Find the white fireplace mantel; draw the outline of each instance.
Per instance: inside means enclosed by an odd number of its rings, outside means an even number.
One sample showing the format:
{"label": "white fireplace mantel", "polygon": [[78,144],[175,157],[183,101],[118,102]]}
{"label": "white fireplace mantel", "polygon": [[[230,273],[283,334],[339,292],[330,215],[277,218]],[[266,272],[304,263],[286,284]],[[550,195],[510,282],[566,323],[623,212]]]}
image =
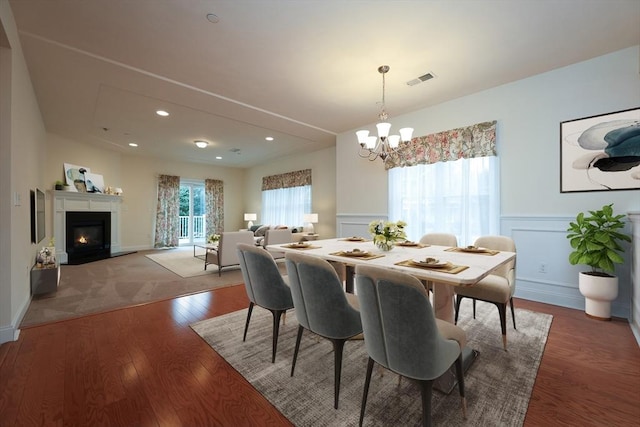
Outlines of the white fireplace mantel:
{"label": "white fireplace mantel", "polygon": [[122,196],[108,195],[96,193],[85,193],[66,191],[60,191],[52,190],[53,208],[53,224],[56,252],[56,258],[59,263],[66,264],[68,261],[68,255],[66,251],[66,211],[73,211],[111,212],[111,254],[117,253],[121,251],[120,229]]}

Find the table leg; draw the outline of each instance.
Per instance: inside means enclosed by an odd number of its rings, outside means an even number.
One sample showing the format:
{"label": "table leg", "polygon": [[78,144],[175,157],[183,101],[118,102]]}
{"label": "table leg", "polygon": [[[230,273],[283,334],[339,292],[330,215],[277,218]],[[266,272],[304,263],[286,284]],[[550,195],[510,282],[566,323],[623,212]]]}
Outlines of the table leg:
{"label": "table leg", "polygon": [[[435,317],[454,324],[453,286],[443,283],[433,282],[433,286],[434,296],[433,295]],[[451,392],[457,383],[455,371],[455,367],[452,366],[445,374],[435,380],[433,387],[438,390],[447,394]],[[462,350],[463,362],[463,371],[466,372],[473,362],[478,356],[478,351],[465,346]]]}
{"label": "table leg", "polygon": [[434,295],[433,297],[435,317],[454,324],[453,286],[444,283],[432,282]]}

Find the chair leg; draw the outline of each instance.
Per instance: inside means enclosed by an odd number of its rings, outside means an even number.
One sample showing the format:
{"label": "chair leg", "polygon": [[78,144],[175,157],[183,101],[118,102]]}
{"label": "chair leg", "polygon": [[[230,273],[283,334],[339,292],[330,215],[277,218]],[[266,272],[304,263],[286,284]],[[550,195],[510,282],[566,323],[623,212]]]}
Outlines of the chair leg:
{"label": "chair leg", "polygon": [[457,324],[459,313],[461,300],[465,297],[459,296],[461,295],[456,295],[455,308],[455,315],[454,324]]}
{"label": "chair leg", "polygon": [[467,418],[467,408],[464,387],[463,362],[462,357],[462,352],[455,362],[455,366],[459,392],[461,399],[461,403],[464,420]]}
{"label": "chair leg", "polygon": [[273,310],[273,326],[272,349],[272,363],[275,363],[275,360],[278,340],[279,332],[279,325],[282,314],[286,311],[282,310]]}
{"label": "chair leg", "polygon": [[431,427],[431,408],[432,394],[432,390],[433,380],[424,380],[420,382],[422,402],[423,416],[423,427]]}
{"label": "chair leg", "polygon": [[334,408],[338,410],[339,395],[341,374],[342,360],[343,351],[344,345],[346,340],[340,339],[331,339],[334,349]]}
{"label": "chair leg", "polygon": [[367,371],[364,388],[361,406],[360,418],[359,422],[359,426],[362,427],[363,421],[366,405],[371,378],[374,365],[374,361],[370,356],[368,359]]}
{"label": "chair leg", "polygon": [[291,371],[291,376],[295,375],[294,374],[295,367],[298,353],[301,339],[304,330],[303,326],[299,325],[297,336],[294,353]]}
{"label": "chair leg", "polygon": [[246,322],[243,337],[243,342],[246,341],[246,337],[250,321],[254,304],[253,302],[250,302],[248,310]]}
{"label": "chair leg", "polygon": [[502,334],[503,346],[504,350],[507,351],[506,325],[506,303],[494,303],[497,307],[499,312],[501,329]]}
{"label": "chair leg", "polygon": [[514,329],[516,329],[516,325],[514,309],[513,299],[511,297],[510,299],[510,305]]}
{"label": "chair leg", "polygon": [[473,298],[473,319],[476,319],[476,300],[477,299]]}

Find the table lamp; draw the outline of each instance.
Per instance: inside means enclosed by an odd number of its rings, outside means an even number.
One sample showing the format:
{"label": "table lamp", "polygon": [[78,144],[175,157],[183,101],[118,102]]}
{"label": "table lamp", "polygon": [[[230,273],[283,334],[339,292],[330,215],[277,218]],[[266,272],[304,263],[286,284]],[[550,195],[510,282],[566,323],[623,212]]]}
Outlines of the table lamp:
{"label": "table lamp", "polygon": [[308,214],[305,214],[303,218],[304,222],[306,223],[305,226],[305,231],[309,234],[314,234],[314,228],[313,224],[318,222],[318,214],[316,213],[312,213]]}
{"label": "table lamp", "polygon": [[244,220],[249,222],[248,223],[247,226],[249,230],[253,225],[253,221],[256,220],[257,220],[257,214],[255,213],[244,213]]}

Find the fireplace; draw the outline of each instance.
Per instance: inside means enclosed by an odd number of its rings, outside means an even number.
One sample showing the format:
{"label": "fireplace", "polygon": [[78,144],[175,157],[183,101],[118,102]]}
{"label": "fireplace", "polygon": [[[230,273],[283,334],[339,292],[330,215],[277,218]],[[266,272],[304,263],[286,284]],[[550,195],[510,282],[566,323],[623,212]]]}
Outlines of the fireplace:
{"label": "fireplace", "polygon": [[111,247],[111,212],[66,211],[66,250],[68,257],[68,264],[81,264],[108,258],[110,257]]}

